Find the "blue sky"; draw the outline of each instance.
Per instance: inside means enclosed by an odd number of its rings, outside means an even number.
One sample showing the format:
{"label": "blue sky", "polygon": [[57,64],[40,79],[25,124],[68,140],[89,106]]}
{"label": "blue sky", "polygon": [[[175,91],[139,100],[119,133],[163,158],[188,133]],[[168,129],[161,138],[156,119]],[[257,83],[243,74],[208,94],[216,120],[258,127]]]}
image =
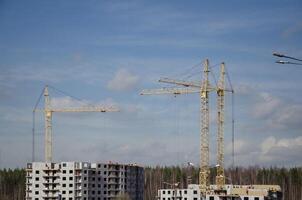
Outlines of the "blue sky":
{"label": "blue sky", "polygon": [[[116,105],[121,108],[121,113],[54,114],[53,125],[55,156],[56,161],[66,160],[136,162],[143,165],[181,165],[189,161],[198,165],[199,155],[199,106],[198,95],[168,96],[140,96],[139,92],[145,88],[158,88],[166,86],[157,82],[160,77],[183,78],[179,75],[209,57],[212,66],[225,62],[231,77],[236,93],[235,105],[236,117],[236,165],[289,166],[301,165],[302,138],[301,134],[302,104],[301,94],[302,90],[301,69],[297,66],[276,65],[272,52],[276,50],[302,59],[302,5],[301,1],[229,1],[225,2],[199,1],[26,1],[11,1],[1,0],[0,7],[0,112],[0,167],[23,167],[31,158],[32,109],[44,85],[48,84],[91,103]],[[226,164],[230,165],[230,96],[227,96],[225,141],[226,151]],[[37,114],[37,160],[43,160],[43,115]],[[211,96],[212,117],[211,142],[211,164],[215,164],[215,98]],[[75,104],[72,100],[52,92],[54,103],[59,106],[70,106]],[[194,68],[197,75],[201,68]],[[196,74],[192,79],[200,79]]]}

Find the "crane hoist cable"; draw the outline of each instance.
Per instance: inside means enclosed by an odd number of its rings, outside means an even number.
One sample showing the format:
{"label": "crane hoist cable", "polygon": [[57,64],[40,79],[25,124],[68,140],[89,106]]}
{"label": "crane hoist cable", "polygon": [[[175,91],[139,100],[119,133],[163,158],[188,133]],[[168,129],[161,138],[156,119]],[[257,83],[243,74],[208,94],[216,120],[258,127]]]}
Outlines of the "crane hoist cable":
{"label": "crane hoist cable", "polygon": [[34,107],[32,114],[32,162],[36,161],[35,160],[35,114],[37,113],[35,113],[38,106],[42,97],[44,92],[44,87],[43,90],[42,90],[40,95]]}
{"label": "crane hoist cable", "polygon": [[186,76],[190,73],[192,73],[192,70],[195,70],[197,68],[198,69],[202,63],[203,62],[200,62],[196,64],[184,71],[174,75],[174,77],[181,78],[182,78]]}
{"label": "crane hoist cable", "polygon": [[235,162],[235,155],[234,150],[235,152],[235,147],[233,146],[235,146],[234,142],[235,138],[235,106],[234,108],[235,104],[235,94],[230,77],[229,73],[226,67],[226,74],[228,81],[230,85],[231,91],[231,105],[232,103],[231,107],[232,111],[230,112],[232,112],[231,116],[232,124],[232,168],[234,168]]}
{"label": "crane hoist cable", "polygon": [[52,86],[48,85],[48,87],[53,89],[55,91],[59,93],[69,97],[78,101],[88,106],[96,106],[92,104],[87,102],[80,98],[74,96],[68,93],[56,88]]}
{"label": "crane hoist cable", "polygon": [[175,147],[174,145],[176,152],[176,160],[178,164],[180,160],[180,148],[179,150],[180,146],[180,120],[181,122],[180,117],[180,106],[178,106],[178,104],[181,99],[177,98],[177,97],[175,94],[174,101],[175,117],[175,130],[176,128],[175,133],[176,134],[175,141]]}

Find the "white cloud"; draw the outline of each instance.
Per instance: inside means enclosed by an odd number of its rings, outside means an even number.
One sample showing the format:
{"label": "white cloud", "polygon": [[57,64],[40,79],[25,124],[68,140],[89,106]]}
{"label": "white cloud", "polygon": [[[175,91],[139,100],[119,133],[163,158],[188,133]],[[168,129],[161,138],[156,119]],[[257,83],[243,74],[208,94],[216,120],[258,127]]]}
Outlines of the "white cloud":
{"label": "white cloud", "polygon": [[[276,165],[280,166],[301,165],[301,161],[302,143],[302,136],[295,137],[291,138],[279,138],[279,139],[274,136],[268,136],[270,137],[264,138],[262,142],[255,141],[250,139],[247,140],[239,139],[235,141],[235,165],[247,166],[256,164],[262,166],[269,166]],[[232,147],[230,142],[226,147],[226,164],[231,164],[230,160]]]}
{"label": "white cloud", "polygon": [[270,136],[263,141],[261,145],[261,152],[259,157],[259,161],[261,162],[274,163],[281,164],[285,165],[290,163],[291,164],[301,164],[301,155],[300,155],[302,151],[302,136],[299,136],[295,138],[282,138],[278,140],[274,136]]}
{"label": "white cloud", "polygon": [[[234,141],[234,152],[235,154],[239,154],[246,150],[248,150],[248,145],[246,141],[239,139],[238,139]],[[226,147],[226,151],[225,149],[226,154],[231,154],[232,152],[232,143],[229,143]]]}
{"label": "white cloud", "polygon": [[253,88],[249,85],[248,84],[244,84],[240,83],[242,84],[238,84],[234,86],[234,90],[236,95],[246,95],[252,93],[250,92],[254,90],[254,88]]}
{"label": "white cloud", "polygon": [[258,132],[262,132],[273,131],[278,131],[299,130],[302,126],[301,122],[302,118],[302,104],[292,102],[284,100],[269,93],[264,92],[260,93],[256,96],[256,101],[250,110],[250,114],[254,117],[258,125],[253,127],[251,130]]}
{"label": "white cloud", "polygon": [[269,121],[271,126],[274,127],[283,128],[281,129],[291,128],[293,129],[301,127],[302,111],[302,105],[296,104],[290,105],[292,104],[286,104],[288,105],[283,105],[277,108],[276,112]]}
{"label": "white cloud", "polygon": [[281,103],[280,99],[277,98],[268,93],[264,93],[266,92],[258,94],[260,98],[259,100],[255,105],[253,108],[252,113],[255,117],[260,117],[258,118],[265,117],[272,114],[281,104]]}
{"label": "white cloud", "polygon": [[276,141],[277,142],[275,137],[271,136],[269,137],[262,142],[261,147],[262,153],[265,154],[272,148],[276,145]]}
{"label": "white cloud", "polygon": [[301,146],[302,149],[302,136],[299,136],[295,138],[283,138],[278,140],[273,136],[271,136],[269,137],[263,141],[261,145],[262,149],[262,153],[264,154],[268,154],[274,148],[293,148],[296,146]]}
{"label": "white cloud", "polygon": [[139,77],[137,75],[131,74],[128,70],[124,69],[119,69],[114,76],[112,80],[109,81],[107,87],[111,90],[118,91],[122,91],[129,90],[136,86],[137,82],[139,81]]}
{"label": "white cloud", "polygon": [[70,97],[53,97],[55,98],[51,98],[51,107],[56,108],[66,108],[75,107],[79,107],[89,104],[89,101],[85,100],[81,101],[76,100]]}
{"label": "white cloud", "polygon": [[291,139],[281,139],[277,142],[277,146],[282,147],[300,146],[302,146],[302,136],[299,136],[299,137]]}

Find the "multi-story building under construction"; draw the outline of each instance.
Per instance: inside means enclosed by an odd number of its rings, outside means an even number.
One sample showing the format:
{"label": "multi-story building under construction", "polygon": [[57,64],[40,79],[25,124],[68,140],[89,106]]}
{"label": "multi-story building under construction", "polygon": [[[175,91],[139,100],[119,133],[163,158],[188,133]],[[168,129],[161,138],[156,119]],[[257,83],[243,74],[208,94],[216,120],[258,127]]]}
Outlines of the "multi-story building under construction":
{"label": "multi-story building under construction", "polygon": [[71,200],[107,200],[114,199],[118,197],[128,196],[130,199],[137,200],[143,200],[144,173],[144,169],[141,167],[134,164],[125,165],[116,163],[99,163],[77,162],[64,162],[58,163],[36,162],[27,164],[26,175],[26,199],[29,200],[52,199]]}

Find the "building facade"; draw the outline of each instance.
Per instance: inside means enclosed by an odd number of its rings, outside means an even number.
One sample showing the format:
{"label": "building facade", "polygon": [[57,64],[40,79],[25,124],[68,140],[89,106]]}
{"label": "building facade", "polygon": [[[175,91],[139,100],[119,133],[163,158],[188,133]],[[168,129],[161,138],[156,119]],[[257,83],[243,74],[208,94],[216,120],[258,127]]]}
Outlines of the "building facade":
{"label": "building facade", "polygon": [[144,191],[144,169],[139,166],[130,164],[126,165],[115,163],[99,163],[77,162],[45,163],[46,162],[35,162],[27,164],[26,175],[26,199],[29,200],[52,199],[71,200],[108,200],[115,199],[120,196],[127,196],[131,199],[136,200],[142,200]]}
{"label": "building facade", "polygon": [[190,184],[187,189],[181,189],[177,188],[171,189],[162,189],[158,190],[158,194],[157,199],[160,200],[282,200],[282,195],[280,186],[274,185],[225,185],[225,189],[223,191],[219,190],[219,193],[216,185],[211,185],[208,190],[205,196],[202,195],[200,191],[199,185],[195,184]]}

